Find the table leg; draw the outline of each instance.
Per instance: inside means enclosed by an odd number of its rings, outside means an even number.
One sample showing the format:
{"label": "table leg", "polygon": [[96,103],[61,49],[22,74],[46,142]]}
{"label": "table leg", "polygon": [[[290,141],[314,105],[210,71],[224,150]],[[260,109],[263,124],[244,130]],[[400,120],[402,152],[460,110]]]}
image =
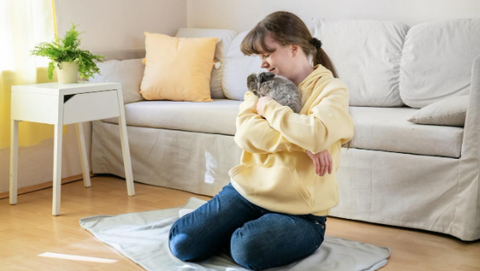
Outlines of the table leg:
{"label": "table leg", "polygon": [[17,204],[17,187],[18,165],[18,120],[11,120],[11,125],[10,148],[10,191],[9,200],[11,205]]}
{"label": "table leg", "polygon": [[61,189],[61,183],[62,177],[61,179],[62,157],[62,147],[63,125],[61,124],[56,124],[54,132],[54,152],[53,175],[53,192],[52,215],[60,215],[60,211]]}
{"label": "table leg", "polygon": [[90,173],[89,168],[85,141],[83,129],[83,123],[76,123],[77,139],[80,156],[80,158],[82,169],[84,184],[85,187],[91,187]]}
{"label": "table leg", "polygon": [[121,112],[121,116],[118,117],[121,143],[124,163],[125,172],[127,187],[127,192],[129,196],[134,196],[135,194],[133,179],[133,175],[132,170],[130,153],[129,149],[127,132],[126,125],[125,121],[122,115],[124,116],[123,112]]}

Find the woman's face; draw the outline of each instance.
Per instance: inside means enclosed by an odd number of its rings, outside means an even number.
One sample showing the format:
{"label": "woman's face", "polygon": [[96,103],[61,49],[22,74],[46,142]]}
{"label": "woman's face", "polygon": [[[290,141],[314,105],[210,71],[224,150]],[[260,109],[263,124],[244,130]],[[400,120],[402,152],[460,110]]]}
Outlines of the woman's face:
{"label": "woman's face", "polygon": [[277,49],[272,53],[267,53],[259,54],[262,62],[260,67],[277,75],[281,75],[291,80],[295,76],[294,72],[296,67],[296,63],[293,58],[293,50],[292,46],[283,46],[278,43],[272,39],[269,35],[265,35],[265,43],[267,47]]}

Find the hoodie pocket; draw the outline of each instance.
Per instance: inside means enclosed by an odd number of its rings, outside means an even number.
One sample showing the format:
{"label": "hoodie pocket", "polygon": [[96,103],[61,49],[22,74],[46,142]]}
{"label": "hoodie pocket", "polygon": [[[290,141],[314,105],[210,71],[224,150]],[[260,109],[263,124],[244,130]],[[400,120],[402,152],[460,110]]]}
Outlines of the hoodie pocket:
{"label": "hoodie pocket", "polygon": [[310,193],[306,188],[300,178],[295,168],[290,168],[290,171],[292,175],[292,179],[293,179],[300,194],[304,199],[308,205],[313,206],[313,199]]}
{"label": "hoodie pocket", "polygon": [[307,212],[311,212],[312,203],[313,203],[311,195],[300,180],[299,176],[293,167],[285,166],[264,167],[259,165],[252,165],[242,164],[230,169],[229,174],[236,183],[241,186],[241,190],[244,196],[253,203],[270,210],[275,211],[279,211],[287,213]]}

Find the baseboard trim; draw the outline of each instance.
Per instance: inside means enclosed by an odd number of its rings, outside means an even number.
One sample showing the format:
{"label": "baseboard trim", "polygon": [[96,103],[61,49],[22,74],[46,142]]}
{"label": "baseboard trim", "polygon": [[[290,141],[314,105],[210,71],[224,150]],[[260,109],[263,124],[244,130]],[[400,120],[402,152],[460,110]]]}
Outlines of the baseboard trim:
{"label": "baseboard trim", "polygon": [[[17,195],[25,194],[28,193],[44,189],[53,187],[53,181],[48,181],[50,182],[47,182],[31,186],[25,187],[18,189],[18,191]],[[64,184],[69,183],[81,180],[83,180],[83,176],[83,174],[76,175],[61,179],[61,183]],[[9,197],[9,191],[0,193],[0,199],[10,198]],[[90,177],[94,176],[92,175],[94,174],[90,173]]]}

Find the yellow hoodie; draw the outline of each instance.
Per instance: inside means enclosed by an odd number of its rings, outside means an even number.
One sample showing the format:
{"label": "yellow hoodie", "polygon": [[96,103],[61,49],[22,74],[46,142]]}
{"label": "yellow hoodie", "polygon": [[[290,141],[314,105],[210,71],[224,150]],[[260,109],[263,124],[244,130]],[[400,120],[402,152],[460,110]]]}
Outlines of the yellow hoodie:
{"label": "yellow hoodie", "polygon": [[[302,95],[302,108],[299,114],[293,112],[290,107],[283,106],[273,100],[268,102],[264,108],[264,120],[258,113],[256,109],[258,97],[247,91],[242,102],[239,107],[239,113],[236,120],[236,133],[234,139],[237,144],[243,151],[241,157],[241,164],[232,168],[228,173],[231,178],[232,185],[240,194],[252,203],[261,207],[272,211],[297,215],[304,214],[312,214],[318,216],[325,216],[330,214],[330,209],[338,205],[338,189],[336,177],[336,172],[340,165],[340,154],[341,146],[353,138],[354,130],[353,122],[348,112],[349,100],[349,95],[347,87],[340,79],[334,78],[331,72],[322,65],[316,65],[313,72],[306,77],[298,86]],[[332,158],[332,173],[322,176],[316,175],[314,163],[307,154],[306,149],[315,154],[327,149]]]}

